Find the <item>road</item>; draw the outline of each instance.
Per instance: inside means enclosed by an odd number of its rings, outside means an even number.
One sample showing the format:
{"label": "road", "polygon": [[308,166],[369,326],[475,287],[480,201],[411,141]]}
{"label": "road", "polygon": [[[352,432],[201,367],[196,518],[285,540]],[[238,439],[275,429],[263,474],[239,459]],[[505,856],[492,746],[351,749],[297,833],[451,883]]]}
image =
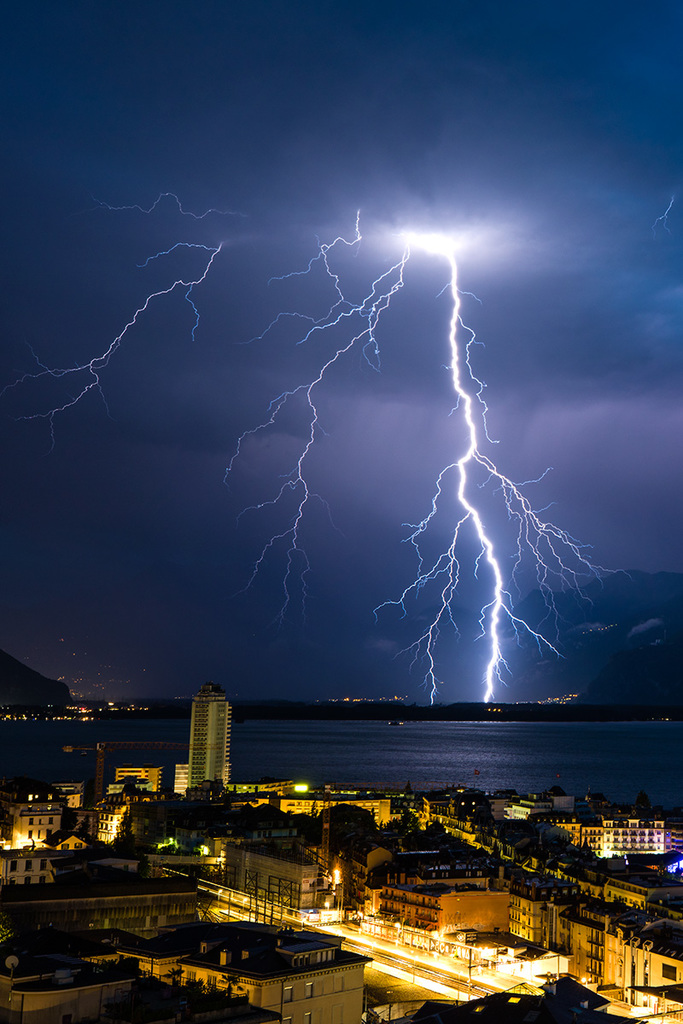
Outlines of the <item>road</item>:
{"label": "road", "polygon": [[[451,957],[412,949],[395,941],[384,940],[361,932],[357,926],[327,921],[319,925],[319,930],[339,935],[344,938],[344,948],[372,958],[375,969],[404,981],[416,984],[450,999],[477,999],[496,991],[505,991],[521,983],[524,979],[474,965],[470,973],[468,962]],[[208,915],[217,920],[253,920],[253,907],[249,896],[242,892],[200,879],[198,888],[213,899]],[[269,904],[259,903],[258,920],[270,923],[310,929],[317,926],[302,921],[300,913]],[[614,1012],[643,1018],[643,1012],[623,1004],[610,1008]]]}
{"label": "road", "polygon": [[[319,929],[344,937],[344,948],[371,958],[377,970],[417,984],[448,998],[458,999],[479,998],[494,991],[509,988],[519,983],[519,979],[500,976],[489,971],[484,978],[478,968],[473,968],[470,979],[468,965],[451,957],[426,953],[368,935],[353,926],[327,921]],[[250,920],[251,900],[245,893],[201,879],[198,888],[213,899],[208,913],[216,920]],[[259,919],[268,923],[281,923],[302,928],[300,913],[265,904],[259,906]],[[308,922],[305,927],[312,928]]]}

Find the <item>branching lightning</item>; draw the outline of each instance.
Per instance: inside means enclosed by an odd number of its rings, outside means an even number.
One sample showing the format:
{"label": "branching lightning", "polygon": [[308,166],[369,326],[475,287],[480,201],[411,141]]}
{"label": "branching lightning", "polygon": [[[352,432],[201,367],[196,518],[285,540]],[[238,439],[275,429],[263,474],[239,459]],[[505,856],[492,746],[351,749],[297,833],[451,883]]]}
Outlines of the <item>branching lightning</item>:
{"label": "branching lightning", "polygon": [[667,208],[664,213],[656,218],[652,225],[652,230],[653,238],[656,237],[658,225],[661,225],[668,234],[671,234],[668,224],[668,216],[672,209],[675,201],[675,195],[672,195]]}
{"label": "branching lightning", "polygon": [[213,214],[224,216],[245,216],[235,211],[227,211],[211,208],[199,214],[185,209],[177,195],[171,192],[159,193],[152,205],[146,208],[138,204],[115,206],[91,196],[97,207],[111,212],[132,211],[137,211],[144,214],[152,214],[162,202],[170,199],[181,215],[200,221]]}
{"label": "branching lightning", "polygon": [[[292,601],[292,580],[297,573],[304,611],[311,565],[302,540],[302,527],[308,503],[324,500],[312,491],[306,477],[305,462],[322,429],[315,394],[335,364],[354,349],[360,350],[372,369],[380,370],[377,330],[381,315],[404,285],[406,268],[413,249],[421,249],[446,261],[450,274],[446,287],[452,303],[448,335],[450,375],[458,409],[462,410],[465,434],[465,451],[439,473],[428,513],[418,524],[407,524],[411,532],[406,540],[413,546],[417,561],[416,576],[396,599],[385,601],[374,610],[376,621],[381,611],[394,607],[406,618],[408,600],[417,599],[427,586],[435,585],[439,594],[436,613],[423,634],[410,645],[414,664],[423,666],[425,685],[433,702],[438,689],[436,651],[444,625],[458,631],[452,610],[461,572],[458,554],[463,530],[472,529],[479,549],[473,568],[476,576],[484,565],[491,579],[489,597],[479,612],[480,636],[489,646],[484,681],[484,700],[489,701],[508,668],[503,652],[502,621],[507,620],[517,637],[527,632],[539,647],[559,654],[552,642],[514,614],[512,599],[490,531],[474,495],[470,471],[476,466],[485,472],[487,484],[500,493],[507,518],[516,524],[516,548],[513,554],[512,582],[530,556],[535,567],[536,581],[546,601],[549,619],[557,615],[553,601],[553,585],[578,588],[587,577],[598,577],[602,570],[589,561],[582,546],[569,534],[542,518],[516,483],[499,471],[490,457],[481,448],[480,435],[491,444],[486,425],[487,406],[483,398],[484,384],[474,373],[470,356],[476,336],[461,320],[454,241],[446,236],[406,234],[401,256],[373,281],[361,302],[351,302],[344,294],[339,273],[332,266],[336,247],[359,247],[361,238],[357,220],[354,239],[336,238],[333,243],[323,244],[304,270],[281,276],[278,280],[309,274],[316,265],[322,265],[333,286],[334,301],[325,315],[317,319],[298,312],[279,313],[260,336],[261,340],[285,319],[296,318],[309,325],[297,344],[309,343],[316,333],[329,331],[348,320],[348,337],[322,365],[315,377],[273,398],[264,421],[241,434],[226,471],[227,483],[248,438],[272,428],[288,402],[302,395],[308,407],[309,431],[295,463],[271,497],[241,513],[279,505],[286,495],[296,494],[294,515],[284,529],[268,539],[255,562],[245,589],[250,587],[277,543],[286,545],[286,566],[283,578],[283,598],[277,620],[283,622]],[[440,500],[451,477],[455,478],[455,492],[461,512],[446,550],[427,564],[421,544],[439,512]],[[459,337],[463,329],[468,337],[464,344]]]}
{"label": "branching lightning", "polygon": [[178,277],[165,287],[149,293],[120,331],[101,352],[84,363],[68,367],[49,367],[31,350],[38,369],[24,374],[0,390],[0,397],[19,388],[50,379],[61,380],[69,391],[66,399],[44,411],[18,416],[20,420],[44,419],[48,421],[50,433],[50,451],[55,447],[55,419],[78,404],[92,392],[97,393],[109,413],[102,382],[102,373],[131,330],[154,301],[181,289],[186,288],[184,298],[192,309],[194,321],[190,332],[193,340],[199,321],[199,313],[192,297],[193,289],[204,282],[221,248],[221,244],[212,247],[195,243],[180,242],[151,256],[140,267],[145,268],[154,260],[160,259],[178,249],[204,250],[208,255],[201,271],[197,276]]}
{"label": "branching lightning", "polygon": [[[495,443],[488,435],[484,382],[475,375],[471,358],[476,335],[461,319],[461,295],[457,284],[456,241],[444,235],[403,234],[397,257],[365,288],[361,300],[352,301],[344,287],[342,254],[357,256],[362,242],[358,218],[352,237],[321,244],[305,268],[270,280],[284,281],[320,272],[331,291],[330,306],[321,317],[297,311],[280,312],[251,344],[262,340],[288,322],[304,324],[297,345],[311,345],[328,334],[332,341],[311,376],[272,399],[262,421],[240,433],[225,472],[225,484],[231,484],[237,463],[249,458],[248,441],[277,428],[285,409],[296,401],[303,405],[307,422],[304,438],[289,470],[279,479],[268,496],[242,510],[240,517],[268,508],[287,516],[282,528],[268,538],[254,561],[244,589],[249,589],[279,547],[286,551],[278,622],[284,623],[297,591],[305,617],[311,563],[305,547],[304,526],[311,505],[318,503],[332,519],[326,501],[310,484],[307,462],[323,430],[317,396],[339,363],[356,352],[370,371],[381,372],[378,332],[382,316],[405,286],[408,263],[415,250],[437,257],[449,271],[446,284],[438,295],[448,294],[450,309],[447,339],[448,367],[458,418],[463,427],[462,450],[438,474],[428,511],[418,523],[406,524],[409,532],[405,540],[413,549],[417,564],[415,576],[398,597],[385,601],[374,610],[375,620],[393,609],[407,618],[410,602],[416,602],[428,588],[437,594],[436,611],[426,629],[409,645],[413,666],[420,666],[432,702],[438,690],[437,649],[444,627],[458,632],[452,606],[460,582],[463,535],[467,532],[476,549],[472,572],[483,577],[489,592],[479,614],[480,638],[487,648],[483,698],[488,701],[508,670],[504,654],[505,624],[518,639],[526,632],[541,650],[557,651],[551,640],[514,615],[511,591],[522,568],[530,561],[548,609],[547,623],[558,616],[552,599],[555,586],[579,588],[586,578],[599,577],[603,570],[590,562],[583,548],[573,537],[544,519],[544,510],[535,510],[519,485],[499,470],[483,446]],[[0,395],[43,381],[60,380],[67,397],[47,409],[18,418],[48,420],[52,448],[55,444],[55,420],[95,391],[106,406],[102,375],[115,353],[153,303],[182,289],[192,312],[191,338],[195,337],[200,318],[193,291],[206,280],[223,245],[180,241],[148,257],[139,267],[140,271],[181,251],[196,252],[204,256],[198,273],[175,276],[167,285],[149,293],[116,336],[99,353],[84,363],[66,367],[50,366],[32,352],[36,367],[5,386]],[[496,550],[488,514],[478,494],[486,486],[499,500],[506,519],[512,523],[516,543],[503,562]],[[444,497],[454,498],[459,511],[446,548],[434,559],[426,555],[425,539],[434,533],[437,516],[443,519]],[[134,210],[150,215],[163,200],[172,199],[181,215],[200,220],[217,210],[198,214],[185,210],[175,195],[163,192],[149,208],[98,206],[111,210]],[[501,567],[511,559],[512,569],[506,574]],[[661,219],[664,227],[674,199]],[[475,470],[484,480],[474,480]]]}

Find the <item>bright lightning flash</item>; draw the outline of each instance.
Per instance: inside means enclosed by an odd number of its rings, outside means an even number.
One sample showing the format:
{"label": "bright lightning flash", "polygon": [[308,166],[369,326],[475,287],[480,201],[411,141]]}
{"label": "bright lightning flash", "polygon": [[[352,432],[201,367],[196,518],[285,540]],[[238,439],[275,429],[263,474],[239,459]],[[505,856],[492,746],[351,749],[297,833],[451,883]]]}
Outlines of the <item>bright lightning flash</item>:
{"label": "bright lightning flash", "polygon": [[[449,328],[450,372],[458,408],[463,410],[466,436],[465,452],[439,473],[429,513],[417,524],[411,524],[408,538],[417,555],[417,575],[396,600],[387,600],[375,609],[376,620],[381,610],[393,606],[407,616],[407,599],[416,598],[431,583],[441,589],[437,612],[428,627],[410,647],[414,663],[424,666],[424,681],[432,702],[437,692],[436,649],[443,626],[458,630],[451,610],[461,574],[457,553],[464,528],[471,523],[479,549],[474,566],[475,577],[483,561],[492,577],[490,598],[480,610],[480,638],[489,643],[484,682],[484,699],[489,702],[508,669],[502,649],[502,621],[507,618],[518,639],[526,631],[538,645],[559,655],[553,643],[515,615],[491,534],[471,493],[470,468],[479,465],[496,491],[501,493],[507,518],[516,524],[516,548],[513,554],[513,581],[530,555],[537,581],[548,607],[549,617],[557,619],[552,585],[577,588],[586,577],[598,577],[602,570],[589,562],[580,544],[565,532],[541,518],[516,483],[500,472],[481,448],[480,432],[489,444],[482,382],[475,376],[469,359],[475,334],[461,322],[456,253],[460,243],[457,238],[434,234],[404,234],[404,247],[400,257],[371,283],[363,299],[353,303],[342,290],[341,273],[333,267],[334,250],[350,248],[357,252],[361,239],[358,222],[353,240],[338,238],[322,245],[304,270],[281,276],[278,280],[305,275],[320,267],[332,283],[334,300],[326,314],[316,319],[299,312],[279,313],[257,340],[262,339],[287,317],[307,321],[307,329],[297,344],[309,343],[314,336],[349,324],[345,340],[321,365],[314,377],[272,399],[266,420],[241,435],[226,471],[227,482],[250,437],[275,426],[278,417],[288,403],[302,397],[308,412],[308,435],[293,466],[271,497],[244,510],[242,514],[282,504],[288,496],[295,494],[294,513],[285,529],[269,538],[255,562],[245,590],[249,588],[278,543],[286,546],[286,564],[283,580],[283,599],[278,618],[282,624],[292,601],[292,587],[297,579],[304,615],[310,566],[302,536],[306,507],[314,500],[325,502],[311,489],[306,476],[306,460],[322,429],[315,394],[338,361],[355,349],[360,351],[372,369],[380,371],[377,329],[381,315],[404,285],[404,274],[413,248],[444,259],[449,269],[448,288],[452,303]],[[437,514],[448,475],[455,474],[457,500],[461,510],[448,548],[427,566],[420,544]],[[469,337],[463,346],[458,333],[462,328]]]}
{"label": "bright lightning flash", "polygon": [[[599,577],[604,570],[591,564],[577,540],[540,517],[516,483],[500,472],[481,446],[492,443],[487,432],[483,382],[474,375],[470,357],[475,335],[461,320],[456,257],[462,240],[446,235],[404,234],[401,254],[366,287],[361,299],[352,300],[343,288],[344,256],[357,257],[362,240],[357,218],[354,236],[318,244],[318,250],[304,269],[273,279],[281,281],[318,273],[331,291],[331,303],[326,313],[317,317],[300,312],[280,312],[254,343],[289,321],[305,324],[297,345],[308,345],[330,334],[332,345],[321,356],[311,377],[273,398],[263,421],[241,433],[224,475],[229,484],[238,461],[249,458],[248,443],[262,432],[275,428],[286,406],[301,404],[308,424],[303,443],[290,467],[267,498],[242,510],[241,516],[267,508],[290,509],[285,526],[268,539],[253,565],[246,591],[279,547],[285,546],[283,596],[278,618],[283,623],[297,590],[304,616],[311,568],[304,542],[305,521],[311,505],[317,502],[330,514],[326,503],[307,479],[307,459],[323,431],[317,395],[342,359],[358,352],[368,369],[380,372],[380,352],[377,334],[382,315],[403,288],[406,269],[413,250],[420,250],[444,262],[449,272],[446,288],[451,302],[448,338],[452,387],[464,421],[464,452],[438,474],[429,512],[418,524],[410,524],[407,538],[417,555],[417,575],[397,599],[386,601],[375,609],[375,619],[384,608],[396,607],[405,618],[409,599],[416,600],[427,586],[435,586],[440,595],[435,616],[421,636],[410,645],[414,665],[420,664],[432,702],[437,691],[436,649],[444,625],[458,632],[452,609],[461,571],[457,553],[464,529],[473,530],[479,551],[474,561],[474,575],[484,565],[491,578],[489,597],[480,612],[481,637],[488,645],[483,698],[488,701],[508,669],[504,658],[502,625],[507,619],[517,636],[526,631],[541,648],[556,650],[550,641],[514,615],[512,600],[480,501],[475,500],[471,472],[478,466],[502,501],[507,518],[516,526],[516,538],[510,584],[529,559],[534,567],[537,584],[546,601],[549,620],[558,615],[553,602],[554,587],[578,589],[587,577]],[[210,272],[223,245],[181,241],[147,258],[140,269],[179,252],[202,256],[199,272],[173,277],[166,286],[149,293],[115,337],[87,362],[62,368],[47,365],[34,355],[37,368],[6,385],[0,394],[46,383],[60,387],[60,398],[44,410],[18,418],[48,420],[53,445],[56,418],[74,407],[94,391],[105,402],[101,375],[122,343],[154,303],[181,289],[192,311],[191,339],[200,321],[193,294]],[[454,492],[460,509],[448,547],[429,565],[420,547],[439,510],[439,503],[450,477],[456,478]],[[124,207],[149,216],[163,200],[174,199],[181,215],[199,220],[218,210],[196,215],[182,208],[176,196],[162,194],[150,208]]]}
{"label": "bright lightning flash", "polygon": [[[492,538],[470,493],[468,470],[476,462],[502,493],[508,517],[517,522],[517,544],[513,574],[521,567],[526,548],[531,552],[536,568],[537,582],[551,608],[554,594],[548,581],[553,577],[578,588],[579,582],[576,569],[571,569],[563,560],[562,553],[568,550],[585,574],[596,576],[599,572],[585,557],[580,546],[569,534],[542,520],[517,485],[498,470],[493,462],[480,448],[478,420],[487,440],[485,404],[482,397],[483,384],[473,374],[470,362],[470,351],[474,336],[472,331],[463,349],[459,340],[459,328],[463,327],[460,311],[460,295],[457,284],[456,240],[444,235],[406,234],[408,253],[411,247],[446,259],[450,272],[449,285],[452,307],[449,329],[450,367],[453,388],[466,425],[466,448],[463,455],[440,472],[429,514],[414,527],[409,539],[418,555],[418,575],[396,601],[385,602],[376,609],[396,604],[406,614],[406,598],[419,593],[428,582],[443,581],[437,613],[424,633],[412,646],[416,659],[425,660],[427,667],[425,680],[433,702],[437,689],[435,650],[443,622],[450,622],[456,629],[451,610],[460,575],[457,551],[461,531],[468,521],[473,525],[480,550],[475,562],[475,575],[483,558],[492,575],[491,598],[482,608],[480,616],[481,637],[487,639],[489,651],[484,680],[486,702],[492,699],[496,681],[503,682],[503,673],[508,670],[501,645],[501,618],[507,617],[518,635],[520,630],[528,632],[539,646],[548,648],[560,656],[553,644],[513,613],[511,595],[505,587],[503,576]],[[451,471],[455,471],[458,502],[463,512],[455,526],[449,547],[426,569],[418,541],[437,513],[445,477]]]}

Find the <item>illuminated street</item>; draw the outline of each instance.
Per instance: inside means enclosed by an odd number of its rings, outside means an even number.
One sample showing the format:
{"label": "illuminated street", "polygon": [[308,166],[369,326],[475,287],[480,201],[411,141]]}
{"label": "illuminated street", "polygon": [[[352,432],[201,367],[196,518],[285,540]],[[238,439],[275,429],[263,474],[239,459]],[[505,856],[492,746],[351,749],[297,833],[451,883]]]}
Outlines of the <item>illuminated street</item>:
{"label": "illuminated street", "polygon": [[[437,953],[424,953],[364,934],[355,927],[332,922],[319,925],[324,931],[344,936],[346,949],[372,957],[376,970],[418,984],[448,998],[478,998],[492,991],[508,989],[519,983],[521,979],[473,967],[471,982],[468,976],[468,965]],[[209,909],[209,915],[219,914],[230,920],[250,920],[250,898],[246,894],[200,879],[199,889],[215,898]],[[273,922],[302,927],[300,914],[283,912],[281,919],[278,907]]]}

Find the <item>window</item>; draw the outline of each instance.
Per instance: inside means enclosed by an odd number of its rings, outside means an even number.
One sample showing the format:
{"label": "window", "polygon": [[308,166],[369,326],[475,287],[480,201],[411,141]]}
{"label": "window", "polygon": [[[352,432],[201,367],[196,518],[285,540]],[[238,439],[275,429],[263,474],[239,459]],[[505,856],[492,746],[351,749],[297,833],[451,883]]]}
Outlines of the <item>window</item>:
{"label": "window", "polygon": [[677,979],[677,969],[676,965],[664,963],[662,963],[662,978],[664,979],[676,981]]}
{"label": "window", "polygon": [[314,991],[314,987],[313,982],[306,982],[305,987],[305,998],[309,998],[313,997]]}
{"label": "window", "polygon": [[[25,871],[29,871],[32,870],[32,860],[26,860],[25,863]],[[32,833],[29,833],[29,837],[30,835]]]}
{"label": "window", "polygon": [[34,819],[35,818],[31,817],[29,819],[29,825],[33,825],[34,823]]}
{"label": "window", "polygon": [[34,831],[30,830],[28,832],[28,837],[30,840],[33,836],[33,832]]}
{"label": "window", "polygon": [[24,884],[29,884],[31,883],[31,879],[30,876],[26,876],[24,879]]}
{"label": "window", "polygon": [[304,1015],[304,1024],[312,1024],[312,1013],[310,1012],[305,1012]]}
{"label": "window", "polygon": [[17,870],[17,860],[11,860],[9,866],[9,871],[12,872]]}
{"label": "window", "polygon": [[283,993],[283,1002],[291,1002],[293,999],[293,986],[285,986]]}

